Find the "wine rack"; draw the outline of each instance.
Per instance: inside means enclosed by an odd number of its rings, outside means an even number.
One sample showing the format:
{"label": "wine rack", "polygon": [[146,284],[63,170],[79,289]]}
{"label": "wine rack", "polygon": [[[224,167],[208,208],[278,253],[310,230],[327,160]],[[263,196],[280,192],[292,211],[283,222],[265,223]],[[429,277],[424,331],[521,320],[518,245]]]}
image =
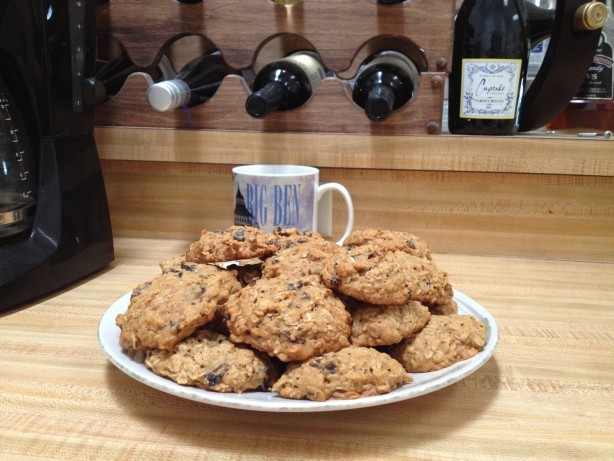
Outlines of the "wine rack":
{"label": "wine rack", "polygon": [[[327,69],[337,76],[327,77],[308,102],[299,109],[271,114],[264,119],[254,119],[245,112],[244,101],[251,91],[245,78],[233,75],[226,77],[214,97],[201,106],[159,113],[147,104],[146,93],[149,84],[143,73],[130,75],[118,93],[111,99],[96,107],[96,125],[185,129],[381,134],[440,134],[446,74],[450,66],[455,0],[410,0],[397,5],[381,5],[372,0],[305,0],[289,7],[266,0],[207,0],[193,4],[180,3],[173,0],[112,0],[97,6],[97,33],[111,36],[121,43],[134,63],[141,66],[153,66],[168,49],[181,56],[182,47],[176,45],[187,37],[198,36],[219,49],[227,62],[235,69],[256,71],[267,62],[281,57],[292,48],[312,48],[320,54]],[[411,57],[421,70],[420,86],[414,98],[382,122],[371,122],[351,98],[351,87],[345,80],[353,75],[364,58],[373,52],[396,48]],[[196,54],[182,59],[195,58]]]}

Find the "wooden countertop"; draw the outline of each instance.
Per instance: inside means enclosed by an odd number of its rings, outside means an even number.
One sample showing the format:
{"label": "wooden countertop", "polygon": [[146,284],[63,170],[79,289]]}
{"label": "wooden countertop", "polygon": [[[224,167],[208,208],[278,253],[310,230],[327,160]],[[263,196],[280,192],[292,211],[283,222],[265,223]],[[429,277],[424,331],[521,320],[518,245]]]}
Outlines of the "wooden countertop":
{"label": "wooden countertop", "polygon": [[158,273],[157,261],[184,251],[184,241],[117,239],[115,262],[107,269],[61,293],[26,308],[0,314],[0,459],[132,460],[155,459],[289,460],[504,459],[606,460],[614,457],[614,264],[439,254],[434,259],[450,274],[454,287],[481,303],[497,319],[501,340],[493,358],[474,374],[449,387],[418,398],[377,407],[328,413],[266,413],[236,410],[196,403],[156,391],[128,377],[108,362],[98,343],[97,324],[109,305],[140,282]]}

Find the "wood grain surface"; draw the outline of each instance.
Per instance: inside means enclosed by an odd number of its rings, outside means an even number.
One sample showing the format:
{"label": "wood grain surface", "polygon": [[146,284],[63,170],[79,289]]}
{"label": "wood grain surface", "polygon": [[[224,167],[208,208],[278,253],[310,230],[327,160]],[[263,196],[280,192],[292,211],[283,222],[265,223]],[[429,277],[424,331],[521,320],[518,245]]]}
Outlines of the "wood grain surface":
{"label": "wood grain surface", "polygon": [[614,177],[614,141],[601,139],[585,139],[560,135],[530,134],[504,137],[439,135],[435,136],[387,136],[347,134],[265,133],[234,131],[155,129],[121,127],[96,127],[95,136],[101,158],[108,160],[123,160],[225,164],[270,163],[295,163],[323,167],[376,169],[542,174]]}
{"label": "wood grain surface", "polygon": [[158,460],[422,460],[611,460],[614,450],[614,337],[612,333],[614,264],[435,254],[436,263],[449,272],[454,286],[483,305],[494,317],[500,329],[500,343],[492,359],[474,374],[449,387],[421,397],[384,406],[330,413],[284,414],[242,411],[195,403],[154,390],[126,376],[106,360],[97,340],[98,321],[109,306],[120,296],[158,272],[157,261],[184,251],[188,242],[139,239],[117,239],[116,244],[117,259],[107,269],[58,294],[0,316],[0,460]]}
{"label": "wood grain surface", "polygon": [[[435,252],[538,257],[581,260],[614,261],[614,176],[527,174],[457,171],[417,171],[401,169],[357,169],[350,161],[349,168],[321,168],[321,182],[339,182],[348,188],[354,203],[356,228],[383,227],[414,232],[427,237]],[[115,236],[187,239],[195,239],[202,228],[218,229],[228,227],[233,222],[232,164],[126,161],[103,160],[103,168]],[[345,230],[346,215],[344,201],[334,193],[333,234],[339,239]],[[246,150],[245,158],[254,160]],[[273,157],[265,157],[263,161],[271,161]]]}

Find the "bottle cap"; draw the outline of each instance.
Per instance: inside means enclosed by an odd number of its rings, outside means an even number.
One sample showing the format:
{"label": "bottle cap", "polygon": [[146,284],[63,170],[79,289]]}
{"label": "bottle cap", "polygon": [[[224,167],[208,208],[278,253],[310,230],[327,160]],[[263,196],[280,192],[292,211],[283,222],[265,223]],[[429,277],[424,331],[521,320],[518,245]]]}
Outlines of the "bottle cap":
{"label": "bottle cap", "polygon": [[607,19],[608,13],[607,8],[604,3],[596,2],[589,2],[580,6],[576,11],[573,22],[573,28],[576,30],[595,30],[603,27]]}
{"label": "bottle cap", "polygon": [[150,105],[155,109],[159,111],[165,111],[172,110],[186,104],[190,98],[190,90],[187,84],[183,80],[175,79],[157,83],[149,87],[147,93],[147,97]]}
{"label": "bottle cap", "polygon": [[394,107],[395,98],[394,91],[388,85],[376,85],[370,90],[366,100],[364,109],[367,116],[370,120],[377,122],[385,120],[391,113]]}

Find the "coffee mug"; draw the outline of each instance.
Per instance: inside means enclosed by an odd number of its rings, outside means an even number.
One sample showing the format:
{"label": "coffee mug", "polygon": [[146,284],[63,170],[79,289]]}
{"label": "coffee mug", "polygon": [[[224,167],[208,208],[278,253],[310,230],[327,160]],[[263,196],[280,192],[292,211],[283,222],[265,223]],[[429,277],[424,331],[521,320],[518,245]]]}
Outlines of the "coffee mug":
{"label": "coffee mug", "polygon": [[[319,184],[319,170],[313,167],[294,165],[245,165],[233,168],[234,220],[235,225],[246,225],[256,227],[267,233],[278,227],[287,228],[296,228],[302,231],[320,231],[318,224],[318,216],[326,218],[327,213],[332,215],[332,201],[321,200],[327,192],[338,191],[344,199],[347,207],[347,222],[345,231],[342,237],[337,243],[341,245],[352,229],[354,217],[352,200],[348,191],[343,185],[336,183]],[[319,205],[331,207],[329,210],[318,210]]]}

